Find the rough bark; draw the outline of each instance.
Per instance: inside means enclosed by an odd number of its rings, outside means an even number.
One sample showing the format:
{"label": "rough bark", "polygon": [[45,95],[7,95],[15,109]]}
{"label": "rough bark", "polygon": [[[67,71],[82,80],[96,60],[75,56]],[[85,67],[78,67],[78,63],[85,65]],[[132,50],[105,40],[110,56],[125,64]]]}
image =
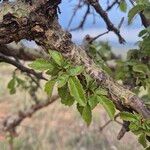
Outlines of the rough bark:
{"label": "rough bark", "polygon": [[[125,107],[131,108],[140,114],[145,118],[150,119],[150,111],[146,108],[141,99],[132,92],[121,85],[117,83],[104,71],[100,68],[98,68],[94,62],[87,55],[85,49],[75,44],[71,41],[71,34],[63,30],[59,24],[56,13],[58,4],[62,1],[58,0],[52,1],[42,0],[44,1],[35,2],[35,5],[30,5],[20,2],[14,6],[19,8],[17,9],[22,9],[23,13],[27,9],[28,9],[27,13],[23,14],[22,16],[18,16],[14,15],[17,8],[14,10],[12,10],[12,5],[8,4],[2,7],[7,6],[7,11],[0,22],[0,44],[7,44],[13,41],[17,42],[25,38],[29,40],[34,40],[41,46],[46,50],[50,49],[58,51],[62,53],[64,57],[70,60],[75,64],[82,64],[85,68],[86,72],[93,78],[95,79],[100,86],[103,86],[108,89],[110,95],[113,95],[118,98]],[[11,9],[11,14],[8,10]]]}

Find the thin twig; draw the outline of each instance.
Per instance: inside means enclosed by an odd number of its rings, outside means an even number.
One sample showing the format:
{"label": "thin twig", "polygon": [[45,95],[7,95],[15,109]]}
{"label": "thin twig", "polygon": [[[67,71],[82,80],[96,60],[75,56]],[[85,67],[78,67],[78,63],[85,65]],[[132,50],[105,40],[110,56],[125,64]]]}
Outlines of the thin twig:
{"label": "thin twig", "polygon": [[104,35],[109,33],[109,31],[107,31],[105,32],[100,34],[94,37],[89,40],[89,44],[91,44],[100,37]]}
{"label": "thin twig", "polygon": [[78,10],[79,9],[84,5],[80,3],[82,3],[82,1],[79,1],[79,2],[74,9],[73,13],[67,27],[67,31],[68,30],[76,14]]}
{"label": "thin twig", "polygon": [[120,140],[122,139],[125,134],[125,133],[129,131],[129,127],[130,123],[131,122],[123,121],[122,127],[118,134],[117,139]]}
{"label": "thin twig", "polygon": [[25,111],[22,111],[18,112],[18,114],[7,117],[3,122],[3,126],[2,130],[6,132],[7,131],[11,133],[12,131],[12,133],[15,132],[15,128],[19,125],[20,125],[22,121],[28,117],[31,117],[34,113],[43,108],[48,106],[57,100],[59,97],[58,95],[54,95],[51,99],[52,100],[47,100],[44,104],[43,102],[41,103],[36,104],[31,107]]}
{"label": "thin twig", "polygon": [[118,0],[114,0],[111,4],[107,6],[106,11],[110,11],[117,3],[119,6],[119,1]]}
{"label": "thin twig", "polygon": [[31,74],[38,78],[38,79],[42,79],[47,81],[48,80],[44,77],[43,77],[42,73],[38,73],[36,72],[32,69],[30,69],[24,66],[20,63],[12,59],[7,56],[3,55],[5,54],[0,53],[0,61],[1,61],[11,64],[16,67],[23,72],[25,72],[29,74]]}
{"label": "thin twig", "polygon": [[[99,128],[100,131],[102,131],[106,126],[110,124],[113,120],[111,119],[112,120],[108,120],[104,125]],[[115,115],[114,120],[115,121],[118,123],[116,120],[118,116],[119,118],[120,113],[119,113]]]}
{"label": "thin twig", "polygon": [[109,18],[107,13],[103,9],[98,1],[99,0],[87,0],[92,7],[93,5],[93,7],[98,14],[102,17],[105,22],[107,26],[107,28],[109,31],[113,31],[118,37],[120,43],[125,43],[125,41],[123,37],[121,35],[119,29],[116,28]]}
{"label": "thin twig", "polygon": [[125,18],[123,17],[122,17],[120,22],[118,26],[118,29],[120,29],[123,24]]}
{"label": "thin twig", "polygon": [[70,31],[74,31],[80,29],[82,29],[85,23],[88,16],[90,12],[90,7],[91,6],[87,5],[87,9],[83,17],[82,18],[82,19],[79,25],[75,28],[70,30]]}

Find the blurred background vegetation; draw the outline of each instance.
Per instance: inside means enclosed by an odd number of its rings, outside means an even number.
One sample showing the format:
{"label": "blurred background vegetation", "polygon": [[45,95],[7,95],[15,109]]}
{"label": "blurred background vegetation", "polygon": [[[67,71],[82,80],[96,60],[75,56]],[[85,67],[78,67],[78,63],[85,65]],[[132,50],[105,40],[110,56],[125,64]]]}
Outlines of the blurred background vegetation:
{"label": "blurred background vegetation", "polygon": [[[13,140],[13,145],[15,150],[49,150],[51,149],[62,150],[123,150],[142,149],[135,136],[129,132],[125,135],[121,141],[118,141],[116,137],[121,127],[121,125],[114,121],[113,121],[101,131],[100,129],[109,119],[108,115],[103,108],[99,105],[94,109],[93,113],[93,117],[92,124],[88,127],[82,119],[79,113],[74,106],[68,107],[62,105],[59,100],[53,104],[47,107],[46,107],[34,114],[32,118],[25,119],[17,129],[18,134]],[[0,82],[0,101],[0,121],[9,114],[16,113],[20,110],[24,110],[30,107],[34,103],[32,97],[29,95],[28,90],[18,87],[15,94],[10,95],[7,86],[8,83],[12,77],[12,72],[15,70],[15,75],[23,80],[27,80],[24,75],[20,74],[20,72],[16,70],[5,63],[1,63]],[[115,72],[113,72],[114,68],[119,60],[122,61],[126,58],[125,57],[117,56],[111,52],[111,48],[107,42],[100,42],[96,43],[89,48],[89,55],[94,58],[97,64],[103,66],[110,73],[115,77]],[[0,137],[0,150],[7,150],[10,145],[7,143],[10,141],[9,136],[5,138],[3,134]],[[38,90],[38,96],[41,101],[46,97],[46,93],[42,91],[43,88]],[[109,65],[111,69],[107,69],[107,65]],[[56,88],[53,93],[57,93]],[[44,82],[40,83],[43,86]]]}

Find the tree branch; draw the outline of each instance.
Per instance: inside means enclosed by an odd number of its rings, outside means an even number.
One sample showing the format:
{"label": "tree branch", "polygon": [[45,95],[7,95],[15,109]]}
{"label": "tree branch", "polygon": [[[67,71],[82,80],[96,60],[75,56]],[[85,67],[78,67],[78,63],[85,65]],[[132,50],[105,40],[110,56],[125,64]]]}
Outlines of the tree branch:
{"label": "tree branch", "polygon": [[38,73],[36,72],[32,69],[30,69],[24,66],[20,63],[12,59],[7,56],[3,55],[5,54],[0,53],[0,61],[1,61],[11,64],[16,67],[23,72],[25,72],[29,74],[31,74],[38,78],[39,79],[48,80],[44,77],[43,77],[42,73]]}
{"label": "tree branch", "polygon": [[114,0],[111,4],[107,6],[106,11],[110,11],[117,3],[119,6],[119,0]]}
{"label": "tree branch", "polygon": [[2,128],[1,130],[6,132],[6,131],[11,133],[15,132],[15,128],[19,125],[20,125],[23,120],[29,117],[33,117],[31,116],[36,113],[39,110],[43,108],[48,106],[57,100],[60,97],[57,95],[53,95],[55,96],[51,97],[51,100],[47,100],[46,102],[39,103],[34,105],[25,111],[20,111],[18,114],[7,117],[3,122]]}
{"label": "tree branch", "polygon": [[[41,6],[34,10],[29,7],[28,8],[30,11],[28,16],[26,16],[27,25],[23,25],[24,16],[18,17],[14,17],[13,13],[15,13],[15,10],[11,15],[7,13],[4,18],[7,18],[7,19],[3,19],[1,23],[0,24],[0,31],[2,30],[4,32],[0,32],[0,40],[0,44],[7,44],[11,42],[16,40],[20,40],[24,38],[28,39],[32,38],[33,39],[46,50],[50,49],[55,50],[61,52],[63,56],[71,61],[75,64],[79,64],[84,66],[86,71],[92,78],[96,80],[99,85],[104,87],[108,89],[109,93],[116,96],[117,98],[122,100],[121,102],[125,107],[130,108],[137,112],[143,116],[143,118],[150,118],[150,113],[149,109],[145,106],[141,99],[128,89],[117,83],[101,68],[98,68],[94,62],[87,56],[86,51],[85,49],[79,46],[78,46],[71,41],[71,34],[63,30],[59,24],[57,20],[57,14],[50,13],[50,16],[54,17],[49,17],[49,15],[45,14],[44,12],[51,6],[52,8],[52,2],[49,7],[46,1],[42,6]],[[13,29],[12,27],[7,25],[7,21],[10,24],[14,23],[18,24],[17,29],[13,25]],[[93,7],[94,5],[99,11],[99,6],[98,4],[98,8],[97,7],[97,3],[92,3]],[[58,5],[60,1],[56,0],[55,1]],[[4,34],[5,32],[5,35],[9,35],[11,36],[3,36]],[[113,28],[113,26],[111,23],[111,28]],[[118,36],[119,35],[120,35],[118,31],[117,29]],[[56,5],[54,9],[57,9]],[[32,21],[33,19],[33,15],[34,17],[34,21]],[[27,34],[22,34],[25,32]],[[8,20],[8,16],[9,16],[9,20]],[[25,10],[23,11],[26,11],[26,7]],[[13,30],[16,29],[15,31]],[[8,33],[9,30],[9,34]]]}
{"label": "tree branch", "polygon": [[87,9],[84,15],[82,20],[81,21],[78,26],[70,30],[70,31],[74,31],[80,29],[81,28],[82,29],[85,23],[87,18],[90,13],[90,7],[91,6],[87,5]]}
{"label": "tree branch", "polygon": [[[140,12],[139,15],[140,15],[141,21],[144,27],[146,28],[150,26],[150,19],[147,19],[143,13],[144,12]],[[129,0],[132,5],[135,6],[135,4],[137,0]]]}
{"label": "tree branch", "polygon": [[[101,131],[113,121],[112,119],[111,119],[107,121],[103,126],[99,127],[100,132]],[[119,113],[114,116],[114,121],[117,121],[116,118],[117,120],[117,116],[118,118],[120,114]],[[119,122],[117,122],[117,123],[118,123]]]}
{"label": "tree branch", "polygon": [[14,44],[4,45],[0,45],[0,52],[5,55],[7,56],[11,56],[15,58],[27,61],[32,61],[38,58],[41,58],[48,59],[49,56],[48,55],[45,51],[44,52],[42,48],[35,49],[37,48],[29,48],[25,47],[22,43],[17,44],[17,45],[13,43]]}
{"label": "tree branch", "polygon": [[119,140],[123,139],[122,138],[125,134],[125,133],[129,131],[129,128],[130,122],[124,121],[121,129],[119,133],[118,134],[117,139]]}
{"label": "tree branch", "polygon": [[93,7],[98,14],[102,17],[105,22],[107,26],[107,29],[110,31],[112,31],[118,36],[119,40],[120,43],[124,43],[125,41],[123,37],[121,35],[119,29],[116,28],[110,20],[107,13],[106,14],[106,10],[105,12],[99,3],[98,0],[87,0],[92,7],[93,5]]}

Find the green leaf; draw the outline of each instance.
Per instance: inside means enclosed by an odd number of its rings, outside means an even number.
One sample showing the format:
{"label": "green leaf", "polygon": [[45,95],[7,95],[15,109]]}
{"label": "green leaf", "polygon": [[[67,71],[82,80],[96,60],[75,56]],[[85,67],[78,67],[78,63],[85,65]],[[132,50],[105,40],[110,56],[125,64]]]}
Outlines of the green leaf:
{"label": "green leaf", "polygon": [[94,94],[97,87],[97,83],[94,79],[92,83],[92,80],[89,84],[88,89],[90,89]]}
{"label": "green leaf", "polygon": [[84,72],[84,76],[86,80],[87,87],[91,86],[90,85],[90,81],[91,83],[93,81],[91,77],[92,76],[88,76],[90,75]]}
{"label": "green leaf", "polygon": [[143,13],[147,20],[149,20],[150,18],[150,5],[149,8],[146,8]]}
{"label": "green leaf", "polygon": [[133,132],[137,132],[139,129],[139,125],[138,124],[134,122],[130,122],[129,129]]}
{"label": "green leaf", "polygon": [[82,85],[77,77],[70,77],[68,82],[68,86],[71,94],[74,98],[81,106],[85,106],[86,104],[85,92],[82,86]]}
{"label": "green leaf", "polygon": [[138,36],[141,37],[147,33],[147,30],[145,29],[141,31],[140,32]]}
{"label": "green leaf", "polygon": [[65,105],[69,106],[73,105],[74,101],[74,98],[70,95],[69,90],[66,84],[65,86],[64,86],[60,88],[58,88],[58,93],[61,99],[61,103]]}
{"label": "green leaf", "polygon": [[79,112],[82,117],[82,114],[84,107],[82,106],[78,103],[77,104],[77,109]]}
{"label": "green leaf", "polygon": [[136,115],[133,114],[128,112],[121,112],[120,115],[121,119],[123,119],[125,121],[133,121],[133,122],[137,121],[137,119]]}
{"label": "green leaf", "polygon": [[149,146],[144,150],[150,150],[150,146]]}
{"label": "green leaf", "polygon": [[104,107],[108,114],[111,119],[113,119],[115,114],[115,106],[112,101],[107,98],[108,97],[102,96],[97,96],[97,98],[101,105]]}
{"label": "green leaf", "polygon": [[46,73],[47,74],[53,76],[57,76],[60,71],[60,69],[56,67],[55,68],[47,70]]}
{"label": "green leaf", "polygon": [[83,71],[83,67],[81,66],[77,66],[75,67],[70,69],[68,72],[70,76],[75,76],[81,74]]}
{"label": "green leaf", "polygon": [[37,59],[30,64],[29,63],[29,67],[33,68],[33,69],[42,71],[50,69],[51,70],[55,67],[48,61],[41,58],[39,59]]}
{"label": "green leaf", "polygon": [[46,72],[46,74],[53,76],[54,76],[58,75],[59,71],[63,68],[61,68],[57,65],[53,59],[51,59],[51,62],[49,63],[51,63],[53,67],[48,69]]}
{"label": "green leaf", "polygon": [[64,74],[63,74],[57,78],[58,89],[59,88],[63,86],[68,82],[69,76],[70,75]]}
{"label": "green leaf", "polygon": [[127,10],[127,4],[125,0],[121,0],[120,5],[119,4],[120,9],[122,12],[126,12]]}
{"label": "green leaf", "polygon": [[133,70],[134,72],[138,72],[144,74],[148,73],[149,71],[148,67],[146,65],[142,64],[138,64],[133,66]]}
{"label": "green leaf", "polygon": [[56,82],[56,80],[51,80],[47,82],[46,82],[44,90],[49,96],[51,96],[53,91],[54,86]]}
{"label": "green leaf", "polygon": [[24,85],[25,81],[17,77],[16,76],[16,80],[18,84],[18,87],[20,85]]}
{"label": "green leaf", "polygon": [[8,90],[9,88],[10,94],[15,94],[16,92],[16,87],[15,89],[16,83],[16,78],[14,76],[9,82],[7,86]]}
{"label": "green leaf", "polygon": [[135,15],[140,12],[144,10],[145,9],[145,5],[141,4],[139,4],[135,6],[129,11],[128,16],[128,20],[129,24],[130,24]]}
{"label": "green leaf", "polygon": [[91,107],[87,104],[83,109],[82,113],[82,117],[87,124],[89,126],[92,120],[92,114]]}
{"label": "green leaf", "polygon": [[138,141],[145,149],[147,146],[146,135],[143,133],[139,136]]}
{"label": "green leaf", "polygon": [[89,106],[90,104],[91,109],[94,109],[97,105],[99,103],[97,99],[97,96],[95,95],[91,95],[88,100]]}
{"label": "green leaf", "polygon": [[108,93],[108,91],[107,90],[102,88],[99,88],[95,90],[95,93],[98,95],[102,95],[106,96]]}
{"label": "green leaf", "polygon": [[64,59],[63,61],[63,57],[59,52],[55,51],[50,51],[50,54],[54,61],[60,66],[62,66]]}

